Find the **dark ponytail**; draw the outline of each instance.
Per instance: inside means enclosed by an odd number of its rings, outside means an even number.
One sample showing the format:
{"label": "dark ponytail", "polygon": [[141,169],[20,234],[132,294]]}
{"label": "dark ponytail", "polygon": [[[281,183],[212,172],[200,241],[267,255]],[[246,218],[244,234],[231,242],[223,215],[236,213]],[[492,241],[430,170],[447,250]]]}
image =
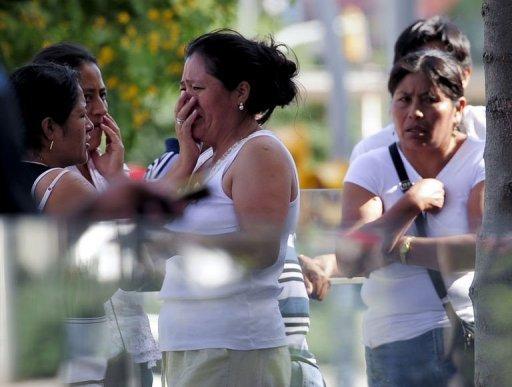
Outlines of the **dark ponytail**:
{"label": "dark ponytail", "polygon": [[235,31],[227,29],[222,29],[205,34],[197,38],[188,45],[186,53],[187,57],[197,54],[201,55],[205,61],[208,73],[220,80],[227,89],[233,91],[243,80],[250,84],[250,94],[245,104],[247,113],[254,115],[259,115],[258,122],[262,124],[267,121],[277,106],[286,106],[297,96],[298,90],[294,79],[298,72],[298,67],[295,61],[288,59],[283,51],[287,47],[281,44],[276,44],[271,37],[268,42],[250,40]]}

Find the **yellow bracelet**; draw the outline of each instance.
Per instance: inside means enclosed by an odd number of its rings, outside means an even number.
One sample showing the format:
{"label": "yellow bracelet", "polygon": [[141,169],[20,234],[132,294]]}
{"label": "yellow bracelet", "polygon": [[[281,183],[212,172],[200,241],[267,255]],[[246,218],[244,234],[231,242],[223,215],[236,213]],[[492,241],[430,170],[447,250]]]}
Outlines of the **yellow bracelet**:
{"label": "yellow bracelet", "polygon": [[412,241],[414,238],[414,236],[409,236],[405,237],[399,248],[399,252],[400,258],[401,263],[405,265],[407,264],[407,256],[411,249],[411,245]]}

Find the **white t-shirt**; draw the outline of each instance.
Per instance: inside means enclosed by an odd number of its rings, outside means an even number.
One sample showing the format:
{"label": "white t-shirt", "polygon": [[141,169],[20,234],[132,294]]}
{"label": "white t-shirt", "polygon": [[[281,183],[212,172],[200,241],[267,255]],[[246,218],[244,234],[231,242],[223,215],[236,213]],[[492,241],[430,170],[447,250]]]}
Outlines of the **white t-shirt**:
{"label": "white t-shirt", "polygon": [[[363,284],[362,293],[363,300],[368,307],[364,317],[363,334],[365,345],[373,348],[383,344],[413,338],[435,328],[449,325],[445,311],[436,293],[425,268],[417,266],[394,263],[383,268],[373,271]],[[469,232],[467,213],[467,204],[469,193],[474,186],[485,178],[483,155],[484,142],[468,138],[436,178],[445,184],[446,200],[441,212],[434,214],[427,214],[427,235],[432,237],[464,234]],[[387,147],[381,147],[358,157],[350,166],[344,181],[356,184],[380,197],[385,209],[394,205],[403,195],[398,186],[399,180]],[[459,316],[467,320],[473,320],[473,310],[468,292],[475,272],[463,272],[444,278],[450,299]],[[400,152],[407,173],[412,183],[422,178]],[[412,226],[406,234],[414,235],[416,227]]]}
{"label": "white t-shirt", "polygon": [[[350,158],[350,164],[359,156],[369,151],[383,146],[387,146],[399,140],[395,132],[395,127],[393,123],[391,123],[376,133],[363,139],[357,144],[353,148]],[[468,137],[480,140],[485,140],[486,132],[486,123],[485,106],[473,106],[469,105],[464,108],[461,129],[464,132],[468,134]]]}

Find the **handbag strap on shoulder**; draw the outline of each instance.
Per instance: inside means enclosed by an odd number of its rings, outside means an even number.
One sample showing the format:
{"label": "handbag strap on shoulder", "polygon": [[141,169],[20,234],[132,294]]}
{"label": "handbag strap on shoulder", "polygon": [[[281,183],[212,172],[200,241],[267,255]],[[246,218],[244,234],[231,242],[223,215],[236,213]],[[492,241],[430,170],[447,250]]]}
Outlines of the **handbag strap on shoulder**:
{"label": "handbag strap on shoulder", "polygon": [[[402,159],[399,153],[397,143],[395,142],[388,147],[388,148],[395,168],[400,181],[400,188],[404,194],[413,185],[410,180],[405,169]],[[447,297],[447,290],[440,272],[432,269],[427,269],[428,274],[438,296],[446,309],[447,306],[450,302]],[[415,219],[415,224],[419,237],[427,237],[426,228],[426,224],[425,214],[421,212]]]}
{"label": "handbag strap on shoulder", "polygon": [[[398,150],[398,146],[396,142],[395,142],[388,147],[396,172],[400,181],[399,187],[403,193],[404,193],[410,189],[413,185],[408,176],[404,165],[401,157]],[[418,234],[421,238],[426,236],[426,217],[423,212],[416,217],[415,222],[416,227]]]}

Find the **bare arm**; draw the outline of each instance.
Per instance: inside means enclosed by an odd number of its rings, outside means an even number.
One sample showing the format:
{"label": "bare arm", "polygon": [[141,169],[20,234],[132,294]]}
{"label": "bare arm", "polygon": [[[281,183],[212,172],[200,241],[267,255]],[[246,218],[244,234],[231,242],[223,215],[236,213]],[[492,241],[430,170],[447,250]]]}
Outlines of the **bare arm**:
{"label": "bare arm", "polygon": [[[467,208],[468,222],[470,234],[442,237],[414,238],[411,242],[411,249],[407,256],[407,264],[422,266],[432,269],[448,273],[463,270],[471,270],[475,268],[476,250],[476,234],[482,223],[484,200],[484,182],[482,181],[476,185],[469,193]],[[398,248],[396,246],[392,252],[394,258],[399,260]]]}
{"label": "bare arm", "polygon": [[279,144],[273,138],[263,136],[254,139],[247,143],[241,151],[231,170],[226,174],[224,186],[226,193],[232,198],[240,227],[239,237],[246,242],[240,247],[253,257],[255,267],[266,267],[274,263],[278,256],[280,244],[280,238],[286,223],[290,202],[298,196],[298,188],[292,162]]}
{"label": "bare arm", "polygon": [[[439,270],[446,273],[456,271],[474,269],[476,254],[476,234],[465,234],[445,237],[416,237],[410,242],[411,249],[407,255],[407,264],[421,266],[435,270]],[[399,255],[396,248],[392,253],[393,259],[400,261]]]}
{"label": "bare arm", "polygon": [[390,208],[384,212],[380,198],[356,184],[346,183],[342,199],[342,228],[347,230],[339,241],[336,253],[339,273],[343,276],[366,276],[372,271],[389,263],[389,258],[383,256],[381,252],[389,252],[395,249],[400,238],[421,211],[437,211],[444,205],[444,192],[442,183],[434,179],[423,179],[417,183],[410,189]]}

